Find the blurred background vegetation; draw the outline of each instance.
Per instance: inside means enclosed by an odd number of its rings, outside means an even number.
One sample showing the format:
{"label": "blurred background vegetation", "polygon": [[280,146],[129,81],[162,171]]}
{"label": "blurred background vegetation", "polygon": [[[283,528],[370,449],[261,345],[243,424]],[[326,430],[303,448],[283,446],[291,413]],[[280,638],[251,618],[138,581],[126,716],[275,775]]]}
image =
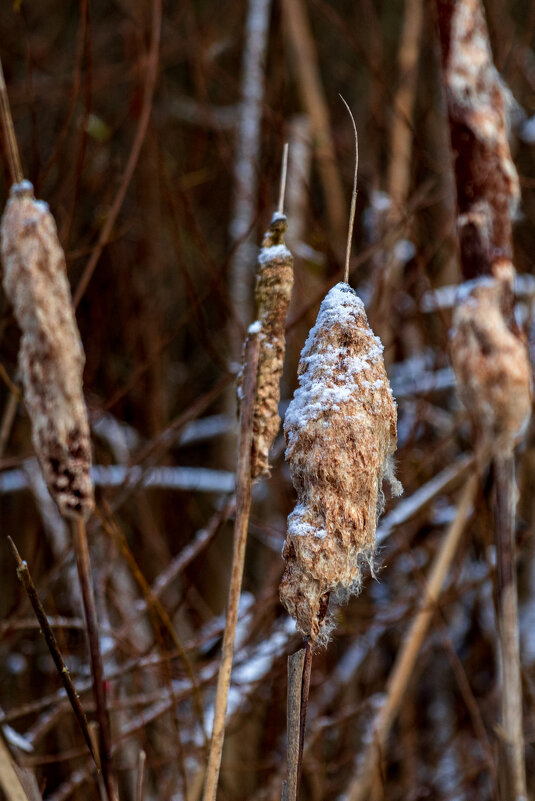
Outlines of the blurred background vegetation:
{"label": "blurred background vegetation", "polygon": [[[354,112],[359,132],[359,193],[350,282],[367,303],[371,325],[381,337],[399,411],[398,475],[406,490],[402,501],[387,499],[376,581],[369,577],[362,595],[340,610],[334,640],[314,661],[302,792],[313,801],[338,798],[349,784],[395,657],[419,603],[431,560],[456,508],[458,490],[466,479],[471,430],[454,388],[447,352],[452,295],[440,288],[460,281],[455,236],[455,194],[433,4],[423,0],[253,1],[221,4],[199,0],[164,3],[160,22],[158,1],[17,2],[0,4],[0,51],[26,177],[52,209],[64,249],[86,356],[85,391],[92,425],[99,512],[90,525],[121,797],[130,799],[139,748],[147,752],[146,799],[198,799],[202,780],[203,736],[188,670],[161,618],[148,614],[131,559],[160,596],[193,668],[208,724],[219,655],[232,545],[232,488],[235,454],[234,377],[245,326],[252,322],[256,247],[276,207],[283,144],[291,143],[286,207],[296,283],[289,318],[282,408],[295,390],[298,356],[324,293],[341,277],[354,164],[353,132],[339,92]],[[11,535],[27,561],[90,716],[89,665],[68,535],[35,474],[28,418],[4,379],[0,384],[1,641],[0,700],[7,739],[22,734],[21,762],[35,769],[39,785],[53,801],[97,798],[88,756],[31,611],[18,582],[4,535]],[[498,702],[491,578],[494,562],[486,486],[482,488],[382,760],[382,779],[374,799],[488,799],[496,797],[495,757]],[[284,463],[282,436],[274,446],[272,477],[255,488],[228,734],[222,768],[220,799],[279,799],[285,758],[286,656],[300,644],[277,599],[285,521],[295,498]],[[496,65],[511,92],[511,144],[522,185],[522,203],[515,229],[515,263],[523,281],[517,309],[528,336],[532,333],[535,188],[535,2],[488,0],[486,10]],[[533,432],[518,457],[520,601],[528,780],[535,793],[535,606]],[[5,375],[16,384],[19,332],[3,292],[0,296],[0,356]],[[0,174],[0,199],[6,201],[10,183],[5,159]],[[413,494],[437,476],[426,501]]]}

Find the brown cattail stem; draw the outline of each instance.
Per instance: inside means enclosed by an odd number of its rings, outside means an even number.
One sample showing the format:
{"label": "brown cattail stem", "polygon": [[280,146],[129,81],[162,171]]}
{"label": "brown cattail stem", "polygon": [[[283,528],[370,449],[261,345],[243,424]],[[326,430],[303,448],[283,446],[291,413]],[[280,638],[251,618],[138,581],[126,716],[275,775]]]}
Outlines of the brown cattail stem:
{"label": "brown cattail stem", "polygon": [[240,411],[240,435],[237,474],[237,492],[232,569],[222,650],[222,657],[217,684],[212,735],[203,796],[203,801],[215,801],[216,797],[224,739],[227,702],[231,676],[236,628],[238,617],[238,608],[242,582],[252,490],[251,461],[251,452],[253,437],[253,417],[258,364],[259,346],[258,334],[251,330],[247,341],[244,393]]}
{"label": "brown cattail stem", "polygon": [[300,710],[299,741],[299,752],[298,767],[297,784],[296,801],[299,795],[300,782],[301,778],[307,714],[308,708],[310,686],[312,662],[312,649],[309,641],[305,643],[302,679],[301,697]]}
{"label": "brown cattail stem", "polygon": [[304,745],[304,738],[308,705],[312,657],[312,649],[307,641],[305,647],[288,657],[287,720],[287,779],[285,784],[283,797],[285,801],[298,801]]}
{"label": "brown cattail stem", "polygon": [[287,777],[283,792],[283,801],[295,801],[297,797],[300,772],[300,761],[302,757],[301,744],[301,718],[303,679],[305,656],[305,649],[303,648],[288,657],[287,671],[288,682],[287,687]]}
{"label": "brown cattail stem", "polygon": [[0,114],[6,152],[8,160],[11,177],[13,183],[20,183],[23,179],[23,175],[18,147],[15,135],[13,122],[1,60],[0,61]]}
{"label": "brown cattail stem", "polygon": [[279,199],[277,209],[279,215],[284,214],[284,203],[285,197],[287,176],[288,160],[288,155],[289,147],[288,143],[285,143],[283,150],[279,195]]}
{"label": "brown cattail stem", "polygon": [[109,801],[115,801],[116,796],[115,792],[111,759],[111,737],[109,717],[106,699],[106,691],[98,628],[98,622],[92,580],[90,558],[85,523],[82,517],[72,520],[72,530],[77,566],[81,589],[88,640],[93,687],[93,691],[99,728],[99,745],[102,773]]}
{"label": "brown cattail stem", "polygon": [[143,801],[143,791],[145,770],[146,760],[146,754],[144,750],[140,750],[138,760],[136,779],[135,796],[135,801]]}
{"label": "brown cattail stem", "polygon": [[515,561],[515,495],[514,456],[496,456],[493,463],[495,495],[495,537],[497,553],[497,578],[495,586],[495,594],[502,687],[501,704],[502,740],[502,777],[504,797],[512,798],[516,801],[526,801],[526,785],[522,704],[522,694],[519,647],[516,570]]}
{"label": "brown cattail stem", "polygon": [[388,681],[386,698],[373,725],[373,732],[366,750],[359,759],[360,768],[350,785],[347,794],[348,801],[366,801],[370,795],[370,791],[389,732],[401,705],[406,689],[413,674],[419,652],[433,617],[441,590],[458,545],[466,523],[469,517],[479,478],[477,474],[473,474],[466,484],[454,519],[434,560],[429,578],[426,584],[421,608],[414,620],[406,639],[398,655]]}
{"label": "brown cattail stem", "polygon": [[22,559],[11,537],[7,537],[17,563],[17,576],[23,586],[34,611],[49,650],[70,702],[86,743],[99,771],[100,767],[98,752],[94,749],[88,726],[88,722],[79,697],[64,660],[55,636],[37,592],[36,588],[27,565]]}

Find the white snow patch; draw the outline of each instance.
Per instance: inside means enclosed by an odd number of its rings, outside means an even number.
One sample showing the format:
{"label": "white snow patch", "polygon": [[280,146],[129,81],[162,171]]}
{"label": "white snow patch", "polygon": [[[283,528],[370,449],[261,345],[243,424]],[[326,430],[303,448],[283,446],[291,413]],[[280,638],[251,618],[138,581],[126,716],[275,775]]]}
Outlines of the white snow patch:
{"label": "white snow patch", "polygon": [[288,248],[283,244],[279,244],[268,247],[262,248],[259,253],[258,258],[258,263],[262,265],[277,259],[282,259],[291,258],[291,254]]}

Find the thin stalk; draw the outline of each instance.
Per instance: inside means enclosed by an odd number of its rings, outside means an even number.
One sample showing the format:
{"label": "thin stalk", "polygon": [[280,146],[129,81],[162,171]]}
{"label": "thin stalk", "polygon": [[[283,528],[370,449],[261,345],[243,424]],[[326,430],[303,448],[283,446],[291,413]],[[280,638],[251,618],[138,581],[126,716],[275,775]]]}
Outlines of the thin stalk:
{"label": "thin stalk", "polygon": [[301,716],[303,680],[305,657],[305,648],[301,649],[288,657],[287,670],[288,681],[287,690],[287,778],[284,786],[283,797],[284,801],[293,801],[297,798],[300,775],[300,761],[302,757],[301,742]]}
{"label": "thin stalk", "polygon": [[344,278],[344,282],[348,284],[349,278],[349,267],[351,247],[353,232],[356,207],[356,201],[358,193],[357,183],[358,175],[359,150],[358,147],[358,133],[354,117],[349,106],[342,95],[339,96],[346,107],[351,119],[354,131],[355,153],[355,159],[354,176],[350,209],[345,260]]}
{"label": "thin stalk", "polygon": [[11,178],[13,183],[20,183],[23,179],[23,175],[18,147],[14,130],[13,122],[1,60],[0,58],[0,110],[1,122]]}
{"label": "thin stalk", "polygon": [[16,413],[19,398],[15,394],[11,392],[7,400],[0,424],[0,459],[2,458],[8,441],[10,436]]}
{"label": "thin stalk", "polygon": [[289,146],[287,142],[286,142],[283,149],[283,153],[282,162],[280,184],[278,207],[277,209],[278,213],[282,215],[284,212],[284,203],[287,177],[288,155]]}
{"label": "thin stalk", "polygon": [[348,801],[364,801],[369,798],[372,784],[377,773],[379,763],[389,732],[401,705],[408,685],[412,677],[419,652],[433,617],[441,590],[469,516],[479,479],[478,474],[473,474],[466,484],[454,519],[434,560],[429,577],[425,587],[422,605],[414,620],[406,639],[399,653],[387,683],[386,698],[377,716],[367,748],[359,761],[360,768],[349,786],[347,797]]}
{"label": "thin stalk", "polygon": [[13,540],[7,537],[17,563],[17,576],[23,586],[37,618],[41,630],[74,712],[77,721],[98,771],[100,772],[100,766],[98,754],[94,749],[88,726],[88,722],[77,692],[49,621],[26,563],[22,560]]}
{"label": "thin stalk", "polygon": [[300,710],[299,741],[299,746],[297,784],[295,801],[297,801],[299,794],[302,768],[306,722],[307,717],[309,696],[312,661],[312,649],[309,641],[305,643],[302,679],[301,697]]}
{"label": "thin stalk", "polygon": [[85,523],[84,519],[80,517],[72,521],[72,531],[83,604],[89,647],[90,660],[93,685],[93,692],[99,729],[99,744],[102,773],[109,801],[115,801],[115,796],[111,757],[111,738],[109,716],[107,707],[102,658],[100,646],[96,608],[92,582],[90,559]]}
{"label": "thin stalk", "polygon": [[216,797],[224,739],[227,702],[232,668],[235,635],[238,616],[238,607],[241,589],[252,491],[251,464],[251,451],[253,436],[252,428],[257,376],[259,347],[258,335],[250,333],[247,341],[246,364],[246,373],[244,385],[244,397],[240,410],[240,438],[237,470],[236,511],[234,534],[234,545],[231,577],[222,650],[222,658],[218,678],[215,703],[213,728],[206,774],[203,801],[215,801]]}
{"label": "thin stalk", "polygon": [[135,797],[135,801],[143,801],[143,793],[144,779],[146,759],[146,754],[144,750],[140,750],[138,760],[136,780]]}
{"label": "thin stalk", "polygon": [[520,801],[527,799],[522,707],[522,692],[518,626],[517,585],[515,562],[515,492],[514,459],[512,454],[494,458],[495,512],[495,532],[497,559],[497,569],[495,591],[499,645],[499,657],[502,681],[501,694],[501,715],[503,756],[500,780],[503,784],[504,797]]}

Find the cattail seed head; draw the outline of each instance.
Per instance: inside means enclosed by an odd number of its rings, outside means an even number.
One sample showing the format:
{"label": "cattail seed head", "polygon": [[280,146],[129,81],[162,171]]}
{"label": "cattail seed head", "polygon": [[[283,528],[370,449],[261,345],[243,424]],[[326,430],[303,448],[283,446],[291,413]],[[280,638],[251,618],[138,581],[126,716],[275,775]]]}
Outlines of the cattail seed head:
{"label": "cattail seed head", "polygon": [[451,355],[460,397],[470,414],[476,435],[476,441],[482,457],[510,454],[525,430],[531,413],[532,393],[531,370],[527,348],[520,335],[508,325],[506,313],[512,291],[511,284],[514,273],[512,265],[501,264],[496,272],[497,277],[488,276],[465,283],[454,314],[451,338]]}
{"label": "cattail seed head", "polygon": [[347,284],[341,283],[332,288],[321,305],[317,320],[302,351],[298,372],[299,384],[286,415],[284,426],[287,443],[286,456],[299,501],[288,519],[287,535],[283,553],[287,565],[280,586],[281,601],[296,620],[299,630],[314,643],[322,644],[327,640],[330,624],[325,615],[329,592],[347,596],[359,591],[362,560],[371,561],[374,551],[376,522],[383,505],[382,482],[385,477],[390,479],[395,493],[402,489],[393,476],[392,457],[396,447],[396,406],[385,370],[382,344],[370,329],[362,301]]}
{"label": "cattail seed head", "polygon": [[26,406],[32,423],[32,441],[50,492],[62,514],[67,517],[87,516],[93,507],[93,488],[90,476],[90,439],[87,412],[82,390],[84,355],[73,310],[63,251],[58,239],[55,222],[46,204],[34,198],[32,185],[25,181],[13,186],[1,223],[1,255],[4,268],[3,283],[5,291],[13,306],[16,319],[22,332],[19,360]]}
{"label": "cattail seed head", "polygon": [[276,212],[264,237],[258,259],[258,267],[255,294],[258,312],[257,322],[261,325],[259,336],[259,358],[256,396],[253,421],[253,439],[251,459],[252,478],[269,475],[268,454],[280,427],[278,408],[285,350],[285,323],[293,285],[293,256],[284,243],[284,234],[288,228],[285,215]]}

